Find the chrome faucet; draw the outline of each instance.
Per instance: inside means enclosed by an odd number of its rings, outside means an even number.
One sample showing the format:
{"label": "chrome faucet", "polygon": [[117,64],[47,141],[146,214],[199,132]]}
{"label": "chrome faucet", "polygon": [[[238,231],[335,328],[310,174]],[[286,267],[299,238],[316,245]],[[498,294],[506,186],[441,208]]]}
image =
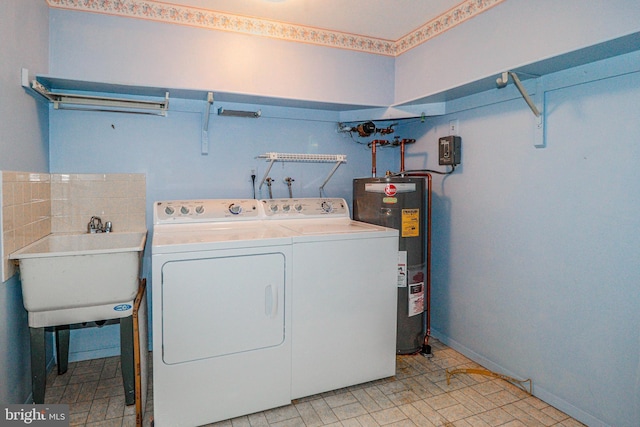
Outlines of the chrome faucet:
{"label": "chrome faucet", "polygon": [[103,226],[101,218],[97,216],[92,216],[87,226],[88,233],[101,233],[103,232],[108,233],[112,231],[112,225],[111,221],[107,221],[105,225]]}

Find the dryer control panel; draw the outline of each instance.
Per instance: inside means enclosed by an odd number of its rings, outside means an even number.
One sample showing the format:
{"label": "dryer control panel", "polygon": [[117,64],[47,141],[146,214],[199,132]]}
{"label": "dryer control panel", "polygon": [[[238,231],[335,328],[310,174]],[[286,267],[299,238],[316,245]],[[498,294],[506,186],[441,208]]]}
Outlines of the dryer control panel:
{"label": "dryer control panel", "polygon": [[261,201],[267,218],[276,219],[310,218],[329,217],[336,218],[345,217],[349,218],[349,209],[345,200],[341,198],[291,198],[289,199],[269,199]]}
{"label": "dryer control panel", "polygon": [[224,221],[249,220],[259,219],[263,217],[262,206],[257,200],[251,199],[204,199],[202,200],[187,200],[159,201],[154,203],[154,224],[209,222]]}

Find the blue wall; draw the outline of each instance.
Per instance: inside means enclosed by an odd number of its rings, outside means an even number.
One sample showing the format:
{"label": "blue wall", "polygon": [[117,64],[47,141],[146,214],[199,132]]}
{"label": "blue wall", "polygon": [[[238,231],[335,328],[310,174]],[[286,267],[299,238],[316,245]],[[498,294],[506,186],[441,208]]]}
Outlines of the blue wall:
{"label": "blue wall", "polygon": [[636,0],[615,0],[586,2],[581,0],[508,0],[472,19],[410,50],[395,59],[395,102],[402,102],[438,93],[445,89],[455,88],[485,77],[492,77],[493,81],[502,72],[520,67],[640,31],[640,3]]}
{"label": "blue wall", "polygon": [[394,58],[320,46],[231,33],[149,21],[54,9],[51,12],[51,55],[50,70],[53,75],[82,80],[112,82],[147,86],[205,90],[277,97],[287,99],[384,106],[393,103]]}
{"label": "blue wall", "polygon": [[27,0],[23,1],[6,1],[0,2],[0,68],[0,86],[3,94],[0,98],[0,170],[48,172],[48,121],[46,105],[37,101],[34,97],[27,95],[21,84],[21,68],[27,68],[32,73],[47,73],[48,69],[49,26],[48,15],[48,6],[39,0]]}
{"label": "blue wall", "polygon": [[23,403],[27,401],[31,391],[29,336],[27,320],[27,313],[23,306],[22,299],[21,285],[17,275],[0,285],[0,325],[0,376],[2,380],[0,386],[0,402],[7,403]]}
{"label": "blue wall", "polygon": [[406,134],[414,132],[419,142],[409,147],[408,168],[437,168],[436,138],[447,134],[449,120],[458,120],[462,144],[462,163],[451,177],[434,176],[433,235],[433,275],[432,324],[434,335],[483,365],[520,378],[533,378],[534,394],[590,425],[637,426],[640,419],[640,249],[640,129],[638,100],[640,96],[640,56],[636,53],[546,76],[547,148],[533,148],[534,116],[521,98],[498,103],[498,89],[449,104],[452,113],[430,120],[427,133],[410,125],[399,128]]}
{"label": "blue wall", "polygon": [[[21,68],[47,73],[48,67],[48,6],[42,0],[0,1],[0,88],[2,92],[0,99],[0,170],[48,172],[48,108],[25,93],[21,85]],[[23,307],[21,288],[18,276],[14,276],[0,285],[0,403],[23,403],[28,401],[31,391],[29,359],[29,336],[26,312]]]}

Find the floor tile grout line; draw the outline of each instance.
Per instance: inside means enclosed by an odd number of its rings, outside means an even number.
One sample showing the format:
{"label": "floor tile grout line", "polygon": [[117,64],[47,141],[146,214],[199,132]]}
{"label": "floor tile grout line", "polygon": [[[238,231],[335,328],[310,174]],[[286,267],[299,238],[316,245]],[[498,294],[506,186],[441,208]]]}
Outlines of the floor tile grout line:
{"label": "floor tile grout line", "polygon": [[[582,424],[557,409],[530,395],[504,380],[471,375],[465,375],[446,385],[446,368],[479,365],[451,349],[439,343],[432,346],[434,357],[428,359],[418,355],[397,356],[396,376],[294,400],[291,405],[212,424],[216,427],[255,426],[283,427],[300,426],[310,427],[371,425],[392,426],[398,423],[420,426],[426,420],[435,427],[445,427],[461,421],[469,420],[468,424],[487,420],[518,425],[563,426],[581,426]],[[135,417],[124,403],[118,356],[104,359],[70,363],[67,374],[58,376],[55,370],[47,375],[47,403],[69,403],[72,425],[88,427],[102,425],[135,425]],[[150,384],[147,410],[144,427],[149,427],[152,415],[153,396]],[[94,393],[92,400],[83,399],[91,389]],[[99,380],[91,379],[96,369]],[[106,369],[108,378],[101,378]],[[105,385],[99,395],[100,383]],[[92,414],[93,404],[98,405]]]}

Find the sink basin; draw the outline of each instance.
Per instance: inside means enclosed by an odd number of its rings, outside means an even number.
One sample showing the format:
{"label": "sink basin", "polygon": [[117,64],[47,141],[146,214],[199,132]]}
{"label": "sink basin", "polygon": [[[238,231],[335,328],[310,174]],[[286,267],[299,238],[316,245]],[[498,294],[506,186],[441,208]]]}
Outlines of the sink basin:
{"label": "sink basin", "polygon": [[52,326],[125,317],[132,314],[133,301],[137,293],[140,268],[147,232],[121,232],[90,234],[51,234],[11,254],[9,258],[18,260],[22,285],[24,307],[29,312],[29,326],[34,327]]}

